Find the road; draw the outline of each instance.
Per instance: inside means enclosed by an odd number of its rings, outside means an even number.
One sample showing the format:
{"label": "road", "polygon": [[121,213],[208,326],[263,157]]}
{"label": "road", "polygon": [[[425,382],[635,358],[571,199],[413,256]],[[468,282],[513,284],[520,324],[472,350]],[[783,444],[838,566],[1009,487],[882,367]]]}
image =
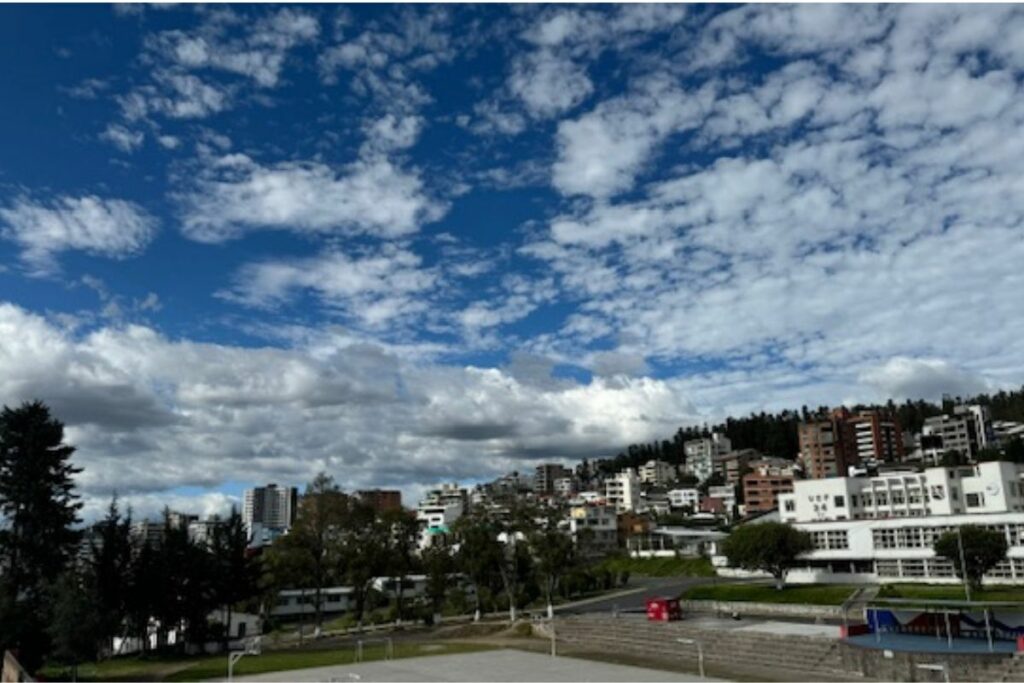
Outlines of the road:
{"label": "road", "polygon": [[610,596],[577,602],[556,608],[559,614],[578,614],[619,611],[624,612],[645,612],[645,600],[651,597],[677,597],[691,586],[715,581],[714,577],[634,577],[623,591]]}

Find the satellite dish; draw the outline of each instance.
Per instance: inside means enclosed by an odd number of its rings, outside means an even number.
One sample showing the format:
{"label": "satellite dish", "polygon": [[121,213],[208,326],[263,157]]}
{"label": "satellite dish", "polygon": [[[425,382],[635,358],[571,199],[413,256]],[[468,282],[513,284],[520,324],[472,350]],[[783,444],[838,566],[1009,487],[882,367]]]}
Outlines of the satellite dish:
{"label": "satellite dish", "polygon": [[998,484],[995,483],[991,483],[986,486],[986,491],[989,495],[993,496],[997,496],[1000,492],[1000,488]]}

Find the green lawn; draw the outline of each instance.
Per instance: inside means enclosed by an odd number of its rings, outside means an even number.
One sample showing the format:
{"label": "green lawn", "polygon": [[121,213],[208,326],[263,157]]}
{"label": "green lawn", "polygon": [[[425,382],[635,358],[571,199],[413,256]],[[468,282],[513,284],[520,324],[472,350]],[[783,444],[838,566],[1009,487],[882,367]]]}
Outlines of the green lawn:
{"label": "green lawn", "polygon": [[[96,665],[84,665],[79,668],[79,681],[193,681],[227,677],[227,655],[191,657],[178,657],[144,658],[122,657],[106,661]],[[288,650],[266,651],[261,655],[243,657],[234,667],[234,674],[243,675],[354,663],[355,655],[354,646],[341,649],[325,650]],[[458,643],[399,643],[394,644],[394,658],[475,652],[487,650],[488,646]],[[363,662],[384,659],[384,645],[364,646]],[[66,675],[58,667],[48,667],[42,672],[48,680],[66,680]]]}
{"label": "green lawn", "polygon": [[[935,600],[965,600],[963,585],[930,585],[908,584],[886,584],[881,587],[877,597],[882,598],[891,598]],[[972,592],[972,600],[983,601],[1019,601],[1024,602],[1024,586],[991,586]]]}
{"label": "green lawn", "polygon": [[714,576],[715,572],[708,558],[677,558],[673,557],[655,558],[613,557],[602,562],[600,566],[616,573],[628,572],[632,575],[641,576],[667,577],[674,576]]}
{"label": "green lawn", "polygon": [[690,587],[680,598],[686,600],[707,600],[789,604],[840,605],[856,590],[857,586],[845,585],[810,585],[788,586],[780,591],[772,585],[744,583],[707,584]]}

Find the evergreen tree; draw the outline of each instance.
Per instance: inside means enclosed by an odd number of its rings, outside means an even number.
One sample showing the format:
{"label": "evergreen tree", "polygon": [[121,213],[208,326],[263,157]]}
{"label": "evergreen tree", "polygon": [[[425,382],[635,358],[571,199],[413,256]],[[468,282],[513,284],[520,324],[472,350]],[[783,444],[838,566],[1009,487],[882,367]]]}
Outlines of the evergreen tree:
{"label": "evergreen tree", "polygon": [[73,570],[63,573],[48,589],[49,617],[46,629],[52,643],[51,659],[72,667],[72,679],[77,681],[77,668],[80,663],[95,661],[99,650],[103,613],[83,577]]}
{"label": "evergreen tree", "polygon": [[37,401],[12,409],[5,406],[0,414],[0,520],[0,572],[5,598],[0,604],[6,608],[0,619],[8,624],[0,633],[0,648],[18,647],[23,665],[30,671],[38,666],[48,647],[48,637],[44,630],[46,590],[64,570],[77,547],[79,533],[73,529],[81,505],[75,492],[73,478],[80,470],[69,463],[75,448],[64,443],[64,428],[43,403]]}
{"label": "evergreen tree", "polygon": [[109,644],[113,637],[123,634],[127,615],[130,580],[132,569],[132,544],[130,534],[130,514],[122,516],[115,496],[109,504],[107,516],[93,527],[93,536],[90,541],[85,586],[96,606],[100,617],[96,623],[97,635],[104,644]]}
{"label": "evergreen tree", "polygon": [[255,596],[259,591],[261,579],[261,567],[257,560],[248,554],[248,535],[241,516],[237,508],[233,507],[227,519],[214,527],[209,550],[212,567],[213,599],[223,612],[223,643],[226,650],[230,637],[232,621],[232,611],[235,605]]}

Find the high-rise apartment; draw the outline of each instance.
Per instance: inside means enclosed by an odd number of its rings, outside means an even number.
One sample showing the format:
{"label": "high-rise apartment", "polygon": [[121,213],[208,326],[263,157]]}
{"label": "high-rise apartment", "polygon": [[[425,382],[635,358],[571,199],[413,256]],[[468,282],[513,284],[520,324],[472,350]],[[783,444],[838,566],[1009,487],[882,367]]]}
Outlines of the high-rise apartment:
{"label": "high-rise apartment", "polygon": [[801,424],[798,429],[801,459],[808,477],[817,479],[838,476],[847,476],[850,467],[870,464],[900,462],[905,457],[901,428],[896,417],[880,410],[867,410],[854,413],[845,408],[837,408],[827,415]]}
{"label": "high-rise apartment", "polygon": [[297,510],[298,496],[296,487],[280,487],[273,483],[263,487],[258,487],[246,490],[244,495],[243,516],[243,522],[251,534],[255,524],[265,529],[286,530],[290,528],[294,522]]}

